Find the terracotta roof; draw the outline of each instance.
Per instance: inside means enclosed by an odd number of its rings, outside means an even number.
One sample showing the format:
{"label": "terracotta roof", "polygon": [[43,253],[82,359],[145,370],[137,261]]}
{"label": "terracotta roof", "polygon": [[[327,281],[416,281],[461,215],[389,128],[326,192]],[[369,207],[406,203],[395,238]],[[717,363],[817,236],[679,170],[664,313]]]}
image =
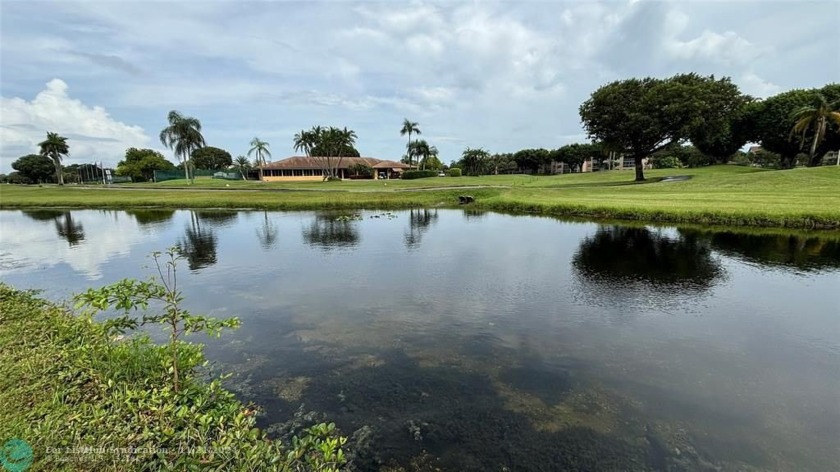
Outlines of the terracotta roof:
{"label": "terracotta roof", "polygon": [[[325,158],[319,157],[295,156],[269,163],[264,166],[265,169],[320,169],[324,167]],[[342,157],[340,168],[347,169],[357,164],[363,164],[372,167],[376,167],[381,163],[388,163],[385,167],[399,167],[406,166],[404,164],[367,157]]]}
{"label": "terracotta roof", "polygon": [[[407,169],[411,167],[406,164],[399,162],[388,160],[383,160],[372,166],[373,168],[378,169],[382,168],[401,169]],[[415,166],[410,166],[413,167]]]}
{"label": "terracotta roof", "polygon": [[[293,156],[288,158],[266,164],[264,169],[321,169],[324,165],[324,157]],[[387,168],[396,169],[407,169],[411,167],[406,164],[390,160],[384,160],[367,157],[344,157],[341,161],[341,168],[347,169],[357,164],[363,164],[378,169],[383,169]]]}

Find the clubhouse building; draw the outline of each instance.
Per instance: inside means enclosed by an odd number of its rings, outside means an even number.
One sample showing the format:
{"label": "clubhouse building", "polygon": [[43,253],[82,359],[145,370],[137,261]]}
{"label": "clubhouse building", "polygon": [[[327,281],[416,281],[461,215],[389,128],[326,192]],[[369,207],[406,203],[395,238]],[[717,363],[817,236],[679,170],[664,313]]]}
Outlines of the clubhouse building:
{"label": "clubhouse building", "polygon": [[[282,160],[269,163],[263,167],[263,181],[319,181],[324,179],[324,157],[293,156]],[[404,171],[412,168],[404,163],[367,157],[343,157],[337,171],[340,178],[355,178],[352,168],[360,164],[374,169],[372,179],[398,179]]]}

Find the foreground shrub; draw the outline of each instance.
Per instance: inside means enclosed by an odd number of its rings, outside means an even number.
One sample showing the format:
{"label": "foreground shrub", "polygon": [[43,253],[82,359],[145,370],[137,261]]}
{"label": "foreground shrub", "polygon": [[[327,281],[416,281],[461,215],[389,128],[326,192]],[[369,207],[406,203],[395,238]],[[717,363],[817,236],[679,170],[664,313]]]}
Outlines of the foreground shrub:
{"label": "foreground shrub", "polygon": [[462,171],[461,169],[456,167],[457,168],[453,168],[449,169],[448,174],[451,177],[461,177],[462,175]]}
{"label": "foreground shrub", "polygon": [[[318,424],[298,431],[290,445],[270,440],[256,426],[256,408],[244,405],[222,387],[219,379],[205,381],[198,369],[206,363],[200,345],[179,341],[174,344],[177,354],[173,356],[172,345],[156,346],[145,333],[125,338],[113,337],[113,325],[95,322],[89,314],[76,316],[65,308],[38,298],[34,292],[23,292],[0,283],[0,403],[0,441],[18,437],[32,446],[33,462],[30,471],[75,470],[118,471],[128,470],[337,471],[346,461],[341,447],[347,439],[338,436],[333,424]],[[173,358],[180,374],[177,392],[173,382]]]}
{"label": "foreground shrub", "polygon": [[438,172],[433,170],[410,170],[404,172],[402,178],[407,180],[432,177],[437,177]]}

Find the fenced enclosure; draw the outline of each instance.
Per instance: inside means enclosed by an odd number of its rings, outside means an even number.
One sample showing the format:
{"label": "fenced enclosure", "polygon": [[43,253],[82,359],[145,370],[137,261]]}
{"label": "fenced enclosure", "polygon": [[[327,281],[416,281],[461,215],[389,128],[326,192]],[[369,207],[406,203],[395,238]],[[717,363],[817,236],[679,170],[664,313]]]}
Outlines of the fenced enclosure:
{"label": "fenced enclosure", "polygon": [[[170,180],[184,179],[186,177],[183,170],[176,170],[172,171],[168,170],[154,170],[154,182],[160,182]],[[241,179],[241,174],[237,171],[233,171],[221,172],[217,170],[205,169],[196,169],[190,171],[191,176],[196,179],[205,178],[218,178],[213,175],[219,173],[227,174],[236,173],[237,179]]]}

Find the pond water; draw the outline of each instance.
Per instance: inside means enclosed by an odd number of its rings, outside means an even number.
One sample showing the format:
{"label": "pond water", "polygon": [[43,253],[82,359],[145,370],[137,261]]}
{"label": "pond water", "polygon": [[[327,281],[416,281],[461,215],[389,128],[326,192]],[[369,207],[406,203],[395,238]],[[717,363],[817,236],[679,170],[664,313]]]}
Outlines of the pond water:
{"label": "pond water", "polygon": [[206,342],[208,356],[219,370],[234,373],[227,385],[243,399],[264,407],[261,424],[273,431],[302,411],[326,416],[352,437],[355,466],[360,470],[658,470],[837,470],[840,463],[840,237],[836,234],[760,234],[558,221],[554,219],[449,210],[363,212],[352,218],[326,213],[183,211],[0,211],[0,277],[18,288],[42,288],[48,298],[65,299],[88,287],[151,274],[149,253],[178,244],[186,254],[179,280],[191,311],[242,318],[242,328]]}

